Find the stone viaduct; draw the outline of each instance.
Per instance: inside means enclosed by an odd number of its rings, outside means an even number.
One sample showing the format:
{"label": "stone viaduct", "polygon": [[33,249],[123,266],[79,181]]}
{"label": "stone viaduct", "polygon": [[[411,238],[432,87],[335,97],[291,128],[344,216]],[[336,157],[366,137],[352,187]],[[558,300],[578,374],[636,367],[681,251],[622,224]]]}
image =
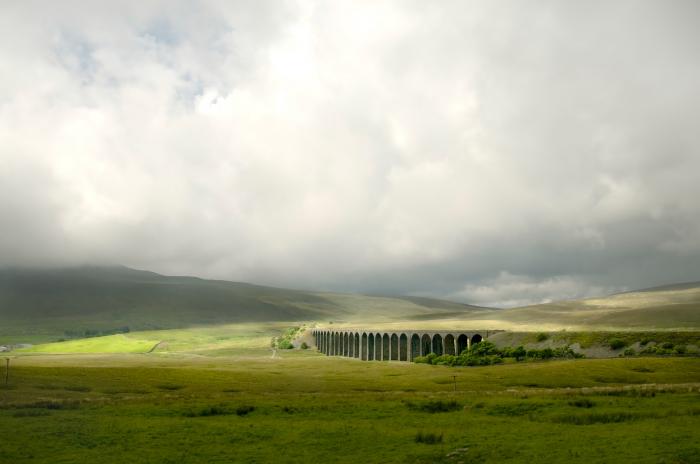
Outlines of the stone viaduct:
{"label": "stone viaduct", "polygon": [[475,343],[479,343],[484,337],[497,331],[436,331],[414,330],[388,331],[377,331],[362,329],[313,329],[312,334],[318,351],[330,356],[341,356],[355,358],[368,361],[374,360],[383,361],[413,361],[416,357],[434,353],[438,355],[446,354],[457,355]]}

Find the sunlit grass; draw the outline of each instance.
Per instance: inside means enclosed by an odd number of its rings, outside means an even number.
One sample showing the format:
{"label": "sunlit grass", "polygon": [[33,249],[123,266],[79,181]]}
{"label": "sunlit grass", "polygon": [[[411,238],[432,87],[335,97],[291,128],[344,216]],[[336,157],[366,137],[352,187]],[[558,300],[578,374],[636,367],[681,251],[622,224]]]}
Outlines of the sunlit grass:
{"label": "sunlit grass", "polygon": [[157,339],[139,338],[122,334],[116,335],[88,338],[36,345],[16,351],[20,354],[25,353],[135,353],[144,353],[150,351],[160,341]]}

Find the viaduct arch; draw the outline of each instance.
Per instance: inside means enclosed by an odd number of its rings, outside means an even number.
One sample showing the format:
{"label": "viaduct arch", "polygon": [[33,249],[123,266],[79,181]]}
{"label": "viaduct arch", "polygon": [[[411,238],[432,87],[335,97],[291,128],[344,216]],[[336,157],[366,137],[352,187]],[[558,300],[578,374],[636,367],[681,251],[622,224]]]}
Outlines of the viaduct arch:
{"label": "viaduct arch", "polygon": [[339,356],[355,358],[365,361],[411,361],[420,356],[424,356],[430,353],[457,355],[497,331],[480,330],[476,331],[439,331],[417,330],[381,331],[362,329],[345,329],[339,330],[313,329],[312,333],[317,350],[329,356]]}

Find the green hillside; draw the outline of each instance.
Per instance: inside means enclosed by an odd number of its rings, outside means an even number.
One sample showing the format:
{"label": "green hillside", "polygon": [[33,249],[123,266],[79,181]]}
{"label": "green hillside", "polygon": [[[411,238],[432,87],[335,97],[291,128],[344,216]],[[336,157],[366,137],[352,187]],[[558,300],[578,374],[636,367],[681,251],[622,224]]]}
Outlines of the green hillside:
{"label": "green hillside", "polygon": [[191,277],[168,276],[122,267],[80,267],[56,269],[0,269],[0,335],[19,336],[19,340],[31,340],[30,335],[91,335],[123,332],[128,326],[130,331],[188,327],[195,325],[216,325],[245,322],[320,320],[324,321],[387,320],[419,318],[426,315],[435,317],[487,310],[482,308],[434,299],[373,296],[302,291]]}
{"label": "green hillside", "polygon": [[700,283],[689,283],[659,287],[595,298],[547,303],[503,310],[473,306],[436,299],[404,296],[377,296],[303,291],[200,278],[163,275],[121,267],[79,267],[47,270],[29,269],[0,269],[0,344],[30,343],[157,330],[208,326],[221,327],[233,324],[309,321],[340,326],[368,325],[391,328],[416,326],[440,328],[469,327],[523,331],[558,330],[647,330],[700,329]]}

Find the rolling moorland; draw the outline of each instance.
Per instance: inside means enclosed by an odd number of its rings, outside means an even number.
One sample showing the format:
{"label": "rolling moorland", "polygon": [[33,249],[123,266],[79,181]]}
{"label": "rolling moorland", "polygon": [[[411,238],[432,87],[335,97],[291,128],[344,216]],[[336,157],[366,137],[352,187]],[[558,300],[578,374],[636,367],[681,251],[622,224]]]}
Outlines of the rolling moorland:
{"label": "rolling moorland", "polygon": [[[686,284],[583,300],[560,302],[506,310],[470,306],[430,299],[306,292],[184,277],[170,277],[124,268],[80,268],[48,271],[3,270],[0,287],[0,345],[31,343],[1,354],[10,359],[9,379],[4,385],[4,364],[0,370],[0,463],[233,462],[413,462],[417,463],[528,462],[586,462],[693,463],[700,461],[700,360],[696,349],[700,342],[700,285]],[[292,327],[360,325],[383,326],[475,327],[509,329],[488,338],[497,345],[533,348],[577,343],[587,358],[543,361],[507,359],[494,366],[466,367],[388,362],[363,362],[353,359],[323,356],[312,349],[271,349],[271,340]],[[642,344],[689,348],[675,355],[624,355],[624,349]],[[294,342],[310,341],[302,329]],[[612,348],[612,340],[623,340],[624,346]]]}
{"label": "rolling moorland", "polygon": [[82,333],[103,334],[128,327],[130,331],[181,329],[197,326],[218,326],[222,324],[309,321],[347,326],[369,323],[389,327],[419,325],[423,327],[478,327],[521,331],[562,330],[690,330],[700,328],[700,282],[675,285],[588,299],[556,302],[509,309],[487,308],[428,298],[397,296],[377,296],[293,290],[224,281],[208,280],[191,277],[173,277],[121,267],[80,267],[54,270],[0,269],[0,343],[51,341]]}
{"label": "rolling moorland", "polygon": [[442,317],[482,312],[490,309],[433,299],[413,297],[390,297],[301,291],[190,277],[173,277],[121,267],[80,267],[54,270],[6,269],[0,271],[0,344],[22,340],[26,342],[49,341],[64,337],[66,333],[91,331],[95,333],[103,333],[127,327],[132,331],[187,328],[193,326],[214,326],[233,323],[291,321],[390,321]]}

